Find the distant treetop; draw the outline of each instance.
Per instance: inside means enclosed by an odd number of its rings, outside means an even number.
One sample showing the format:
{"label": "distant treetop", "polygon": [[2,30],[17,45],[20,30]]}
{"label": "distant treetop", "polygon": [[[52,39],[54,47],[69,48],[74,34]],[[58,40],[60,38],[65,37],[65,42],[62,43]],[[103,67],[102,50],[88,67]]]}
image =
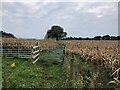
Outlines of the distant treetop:
{"label": "distant treetop", "polygon": [[3,38],[16,38],[13,34],[4,32],[2,31],[0,31],[0,36]]}
{"label": "distant treetop", "polygon": [[68,37],[61,40],[120,40],[120,36],[115,36],[105,35],[103,36],[96,36],[93,38],[85,37],[87,38],[77,37]]}
{"label": "distant treetop", "polygon": [[62,27],[60,26],[52,26],[50,30],[48,30],[46,36],[45,34],[45,38],[55,38],[57,41],[65,37],[66,37],[67,33],[65,32],[64,31]]}

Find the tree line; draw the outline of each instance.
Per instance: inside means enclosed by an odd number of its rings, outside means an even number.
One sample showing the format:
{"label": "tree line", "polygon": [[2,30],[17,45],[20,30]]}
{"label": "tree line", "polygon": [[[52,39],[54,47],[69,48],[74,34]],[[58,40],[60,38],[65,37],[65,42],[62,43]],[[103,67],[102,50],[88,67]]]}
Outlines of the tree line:
{"label": "tree line", "polygon": [[115,36],[106,35],[102,36],[96,36],[92,38],[86,37],[87,38],[77,37],[68,37],[61,39],[64,40],[120,40],[120,36]]}
{"label": "tree line", "polygon": [[0,31],[0,36],[3,38],[16,38],[13,34],[4,32],[2,31]]}
{"label": "tree line", "polygon": [[[79,37],[67,37],[67,32],[64,31],[63,27],[55,25],[50,28],[52,29],[47,30],[47,33],[46,33],[44,38],[47,39],[51,38],[52,39],[56,39],[56,41],[61,40],[120,40],[120,36],[112,36],[108,35],[100,36],[96,36],[92,38],[86,37],[87,38]],[[0,31],[0,36],[2,36],[4,38],[16,38],[13,34],[4,32],[2,31]]]}
{"label": "tree line", "polygon": [[67,33],[63,31],[65,30],[60,26],[52,26],[51,29],[48,30],[45,36],[45,39],[51,38],[55,38],[57,40],[55,41],[62,40],[120,40],[120,36],[112,36],[108,35],[100,36],[96,36],[93,38],[85,37],[87,38],[77,37],[66,37],[67,35]]}

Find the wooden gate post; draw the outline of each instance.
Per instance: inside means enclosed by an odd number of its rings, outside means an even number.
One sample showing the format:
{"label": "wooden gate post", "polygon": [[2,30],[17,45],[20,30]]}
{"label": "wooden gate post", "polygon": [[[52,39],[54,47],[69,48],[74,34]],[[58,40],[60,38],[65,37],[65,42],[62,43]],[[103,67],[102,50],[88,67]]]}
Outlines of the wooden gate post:
{"label": "wooden gate post", "polygon": [[3,81],[4,79],[3,84],[3,88],[7,88],[7,58],[5,54],[3,54],[3,60],[4,68],[3,72],[4,70],[3,75]]}
{"label": "wooden gate post", "polygon": [[32,49],[32,62],[33,64],[39,60],[39,53],[40,55],[39,51],[40,53],[39,49],[39,45],[35,46],[33,46]]}

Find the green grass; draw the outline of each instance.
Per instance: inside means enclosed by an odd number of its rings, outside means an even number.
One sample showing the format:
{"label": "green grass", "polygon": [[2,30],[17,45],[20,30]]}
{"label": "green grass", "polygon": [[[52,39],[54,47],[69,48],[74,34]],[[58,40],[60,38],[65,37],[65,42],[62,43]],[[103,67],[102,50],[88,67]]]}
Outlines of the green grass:
{"label": "green grass", "polygon": [[[8,88],[64,88],[65,86],[65,84],[64,84],[66,80],[65,81],[64,68],[61,61],[63,60],[59,59],[56,59],[52,56],[54,56],[54,52],[52,51],[49,52],[50,56],[49,54],[49,57],[47,52],[44,52],[40,53],[40,60],[38,61],[34,64],[33,65],[30,59],[22,59],[18,58],[10,59],[7,60],[7,76]],[[57,56],[58,54],[57,58],[59,56],[59,52],[60,54],[61,52],[59,47],[57,50]],[[11,68],[11,64],[14,63],[16,63],[15,68]]]}
{"label": "green grass", "polygon": [[[51,65],[47,66],[47,62],[43,63],[43,64],[40,62],[38,62],[33,65],[30,60],[19,59],[15,59],[13,60],[9,60],[8,65],[8,74],[7,76],[8,86],[12,88],[14,87],[15,88],[21,87],[22,88],[54,88],[62,87],[65,85],[63,84],[64,80],[63,69],[61,64],[56,65],[51,63]],[[16,63],[16,64],[15,68],[11,68],[10,66],[12,63]]]}

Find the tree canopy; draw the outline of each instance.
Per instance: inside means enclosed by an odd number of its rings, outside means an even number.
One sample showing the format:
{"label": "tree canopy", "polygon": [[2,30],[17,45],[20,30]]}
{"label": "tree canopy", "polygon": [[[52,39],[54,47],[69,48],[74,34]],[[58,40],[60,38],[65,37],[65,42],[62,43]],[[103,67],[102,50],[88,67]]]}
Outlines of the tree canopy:
{"label": "tree canopy", "polygon": [[54,38],[58,41],[60,39],[64,39],[62,38],[66,37],[67,33],[65,32],[64,31],[62,27],[58,26],[52,26],[50,30],[48,30],[46,35],[45,38]]}
{"label": "tree canopy", "polygon": [[2,31],[0,31],[0,36],[4,38],[16,38],[13,34],[4,32]]}

